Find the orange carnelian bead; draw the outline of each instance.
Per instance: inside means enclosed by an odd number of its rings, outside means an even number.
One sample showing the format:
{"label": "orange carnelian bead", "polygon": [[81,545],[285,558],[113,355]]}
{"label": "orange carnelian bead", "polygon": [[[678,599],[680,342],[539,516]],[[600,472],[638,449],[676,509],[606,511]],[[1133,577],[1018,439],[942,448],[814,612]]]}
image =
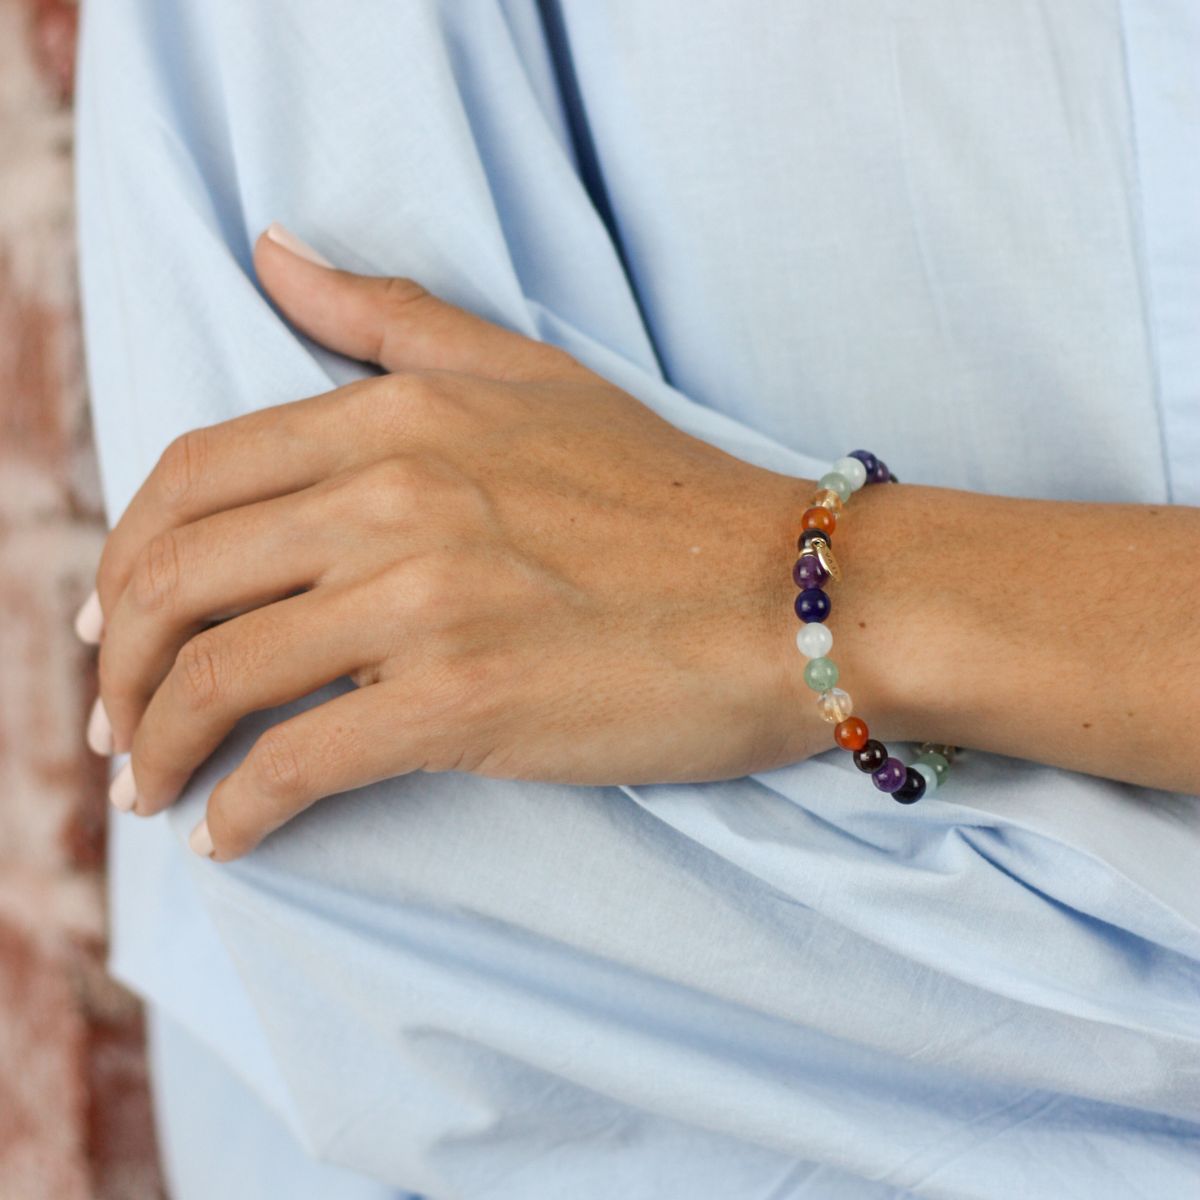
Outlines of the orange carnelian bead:
{"label": "orange carnelian bead", "polygon": [[868,728],[865,722],[859,718],[851,716],[839,723],[834,730],[835,740],[839,746],[846,750],[857,751],[865,745],[869,736]]}
{"label": "orange carnelian bead", "polygon": [[831,535],[836,525],[836,517],[829,509],[819,506],[807,509],[803,514],[801,524],[803,529],[818,529]]}

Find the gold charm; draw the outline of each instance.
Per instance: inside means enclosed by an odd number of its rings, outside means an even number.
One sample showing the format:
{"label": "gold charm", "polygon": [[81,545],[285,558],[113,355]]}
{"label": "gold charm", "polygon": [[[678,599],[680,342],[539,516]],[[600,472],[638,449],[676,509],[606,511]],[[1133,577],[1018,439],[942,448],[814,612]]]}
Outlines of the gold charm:
{"label": "gold charm", "polygon": [[820,539],[814,539],[813,545],[818,559],[823,567],[834,580],[840,582],[842,577],[842,573],[828,541]]}

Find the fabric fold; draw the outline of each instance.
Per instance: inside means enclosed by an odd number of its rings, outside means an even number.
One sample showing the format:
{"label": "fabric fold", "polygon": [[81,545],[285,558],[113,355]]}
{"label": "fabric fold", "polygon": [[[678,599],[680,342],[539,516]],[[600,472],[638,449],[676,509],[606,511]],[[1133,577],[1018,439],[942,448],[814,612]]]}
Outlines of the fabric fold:
{"label": "fabric fold", "polygon": [[[368,373],[294,334],[256,288],[248,253],[259,230],[279,218],[344,267],[414,277],[447,299],[564,347],[680,427],[762,467],[805,476],[861,441],[885,447],[902,478],[1044,498],[1160,501],[1167,494],[1147,327],[1164,343],[1185,333],[1145,320],[1130,206],[1138,190],[1117,7],[1068,0],[1040,23],[1022,6],[829,6],[773,0],[740,14],[706,0],[562,6],[599,161],[627,243],[629,276],[573,171],[532,2],[209,4],[168,22],[156,0],[93,0],[84,12],[78,170],[88,367],[108,515],[115,521],[165,445],[187,429],[320,391]],[[320,802],[235,864],[199,862],[184,845],[209,793],[268,725],[351,686],[345,680],[295,704],[246,717],[163,816],[112,821],[113,970],[202,1046],[311,1158],[438,1200],[546,1197],[1001,1200],[1012,1196],[1183,1197],[1200,1169],[1200,906],[1194,884],[1200,826],[1196,801],[972,751],[946,791],[901,811],[830,754],[755,777],[698,785],[584,788],[418,773]],[[1198,212],[1163,201],[1155,220],[1194,240]],[[1167,436],[1186,445],[1200,412],[1176,403]],[[1194,456],[1174,462],[1178,496],[1199,468]],[[1067,118],[1064,88],[1094,120]]]}

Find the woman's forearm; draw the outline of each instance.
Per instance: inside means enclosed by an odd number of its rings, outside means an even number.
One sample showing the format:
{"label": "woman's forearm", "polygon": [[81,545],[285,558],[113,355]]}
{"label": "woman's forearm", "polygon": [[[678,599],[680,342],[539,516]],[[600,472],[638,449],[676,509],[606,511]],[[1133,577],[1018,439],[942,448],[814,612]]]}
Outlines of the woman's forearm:
{"label": "woman's forearm", "polygon": [[[839,664],[856,708],[880,737],[909,741],[931,740],[1007,754],[1131,783],[1189,793],[1200,791],[1200,619],[1200,508],[1015,499],[909,484],[863,490],[838,526],[837,549],[846,574],[829,623],[837,631]],[[798,704],[812,702],[801,681],[795,689]]]}
{"label": "woman's forearm", "polygon": [[[795,647],[791,563],[813,483],[755,467],[683,432],[569,356],[437,300],[415,282],[341,273],[267,235],[255,247],[260,280],[300,328],[335,351],[378,362],[388,373],[188,432],[168,447],[108,538],[97,577],[100,693],[88,737],[99,753],[131,752],[111,791],[115,806],[149,816],[174,803],[195,770],[245,715],[297,700],[347,676],[358,686],[267,727],[241,764],[214,788],[192,847],[227,862],[320,798],[419,769],[596,785],[725,779],[799,760],[830,746]],[[1161,788],[1198,789],[1190,727],[1197,708],[1200,511],[1014,500],[909,484],[863,487],[838,523],[836,544],[847,578],[833,589],[834,656],[855,707],[877,738],[953,742]]]}

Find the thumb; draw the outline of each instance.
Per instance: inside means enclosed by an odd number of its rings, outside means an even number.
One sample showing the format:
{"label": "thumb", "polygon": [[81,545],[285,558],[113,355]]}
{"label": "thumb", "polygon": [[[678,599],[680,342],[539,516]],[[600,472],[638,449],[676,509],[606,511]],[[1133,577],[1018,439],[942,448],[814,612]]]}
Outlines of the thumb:
{"label": "thumb", "polygon": [[566,352],[511,331],[437,298],[412,279],[360,275],[338,269],[279,223],[272,223],[256,242],[253,261],[262,285],[289,320],[314,340],[349,357],[378,363],[389,371],[445,370],[511,380],[559,377],[581,368]]}

